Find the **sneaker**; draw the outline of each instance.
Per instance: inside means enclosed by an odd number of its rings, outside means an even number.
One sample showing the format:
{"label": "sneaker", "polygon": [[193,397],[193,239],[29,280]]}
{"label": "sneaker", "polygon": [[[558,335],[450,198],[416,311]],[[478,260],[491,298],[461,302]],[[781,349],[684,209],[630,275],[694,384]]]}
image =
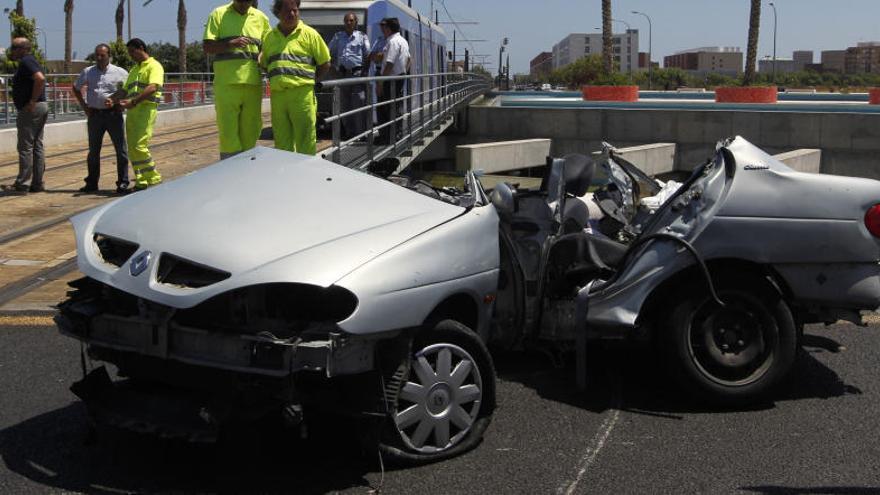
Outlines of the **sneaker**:
{"label": "sneaker", "polygon": [[29,192],[34,193],[45,192],[45,187],[42,185],[37,186],[33,185],[31,185],[29,189]]}
{"label": "sneaker", "polygon": [[29,191],[29,186],[22,184],[15,183],[13,184],[5,184],[0,187],[3,191],[12,192],[21,192],[25,193]]}
{"label": "sneaker", "polygon": [[85,185],[79,189],[79,192],[86,193],[90,193],[99,191],[97,186]]}

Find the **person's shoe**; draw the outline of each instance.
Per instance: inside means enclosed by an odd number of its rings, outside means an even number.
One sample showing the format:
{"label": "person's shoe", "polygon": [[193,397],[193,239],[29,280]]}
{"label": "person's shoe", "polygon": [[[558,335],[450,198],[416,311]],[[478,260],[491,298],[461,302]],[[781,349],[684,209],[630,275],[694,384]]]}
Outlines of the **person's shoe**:
{"label": "person's shoe", "polygon": [[42,185],[34,186],[36,185],[31,185],[29,189],[29,192],[34,193],[45,192],[45,187]]}
{"label": "person's shoe", "polygon": [[87,185],[85,185],[79,189],[79,192],[84,193],[91,193],[96,192],[99,190],[97,186]]}
{"label": "person's shoe", "polygon": [[126,195],[130,193],[131,191],[128,187],[118,186],[115,191],[117,195]]}
{"label": "person's shoe", "polygon": [[29,189],[29,186],[22,184],[15,183],[13,184],[5,184],[0,187],[3,191],[12,192],[27,193]]}

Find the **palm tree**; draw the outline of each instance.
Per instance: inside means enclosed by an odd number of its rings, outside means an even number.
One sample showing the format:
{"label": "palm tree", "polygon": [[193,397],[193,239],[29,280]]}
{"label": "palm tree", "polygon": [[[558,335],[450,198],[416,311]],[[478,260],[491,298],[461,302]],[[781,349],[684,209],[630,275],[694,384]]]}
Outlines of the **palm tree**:
{"label": "palm tree", "polygon": [[15,12],[20,16],[24,16],[23,0],[18,0],[16,1],[16,5]]}
{"label": "palm tree", "polygon": [[606,74],[611,75],[613,68],[613,62],[612,23],[611,0],[602,0],[602,24],[603,46],[602,50],[603,60],[603,67]]}
{"label": "palm tree", "polygon": [[74,0],[65,0],[64,6],[65,18],[65,42],[64,65],[64,69],[65,73],[70,73],[72,69],[71,63],[72,41],[72,28],[73,20]]}
{"label": "palm tree", "polygon": [[186,41],[186,35],[187,13],[184,0],[179,0],[177,18],[177,23],[179,38],[179,71],[183,73],[187,72],[186,48],[187,50]]}
{"label": "palm tree", "polygon": [[116,30],[117,36],[117,41],[123,41],[123,26],[125,17],[124,4],[125,0],[119,0],[115,15]]}
{"label": "palm tree", "polygon": [[751,4],[747,48],[746,66],[743,81],[744,86],[750,85],[754,77],[757,52],[757,48],[759,33],[759,28],[761,5],[761,0],[751,0]]}

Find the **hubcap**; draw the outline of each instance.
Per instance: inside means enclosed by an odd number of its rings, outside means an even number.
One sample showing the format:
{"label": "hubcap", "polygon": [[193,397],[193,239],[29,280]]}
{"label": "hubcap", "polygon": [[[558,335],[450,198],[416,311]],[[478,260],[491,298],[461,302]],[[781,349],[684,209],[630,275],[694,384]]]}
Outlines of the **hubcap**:
{"label": "hubcap", "polygon": [[402,387],[399,396],[395,423],[403,441],[407,446],[421,453],[435,453],[452,447],[464,438],[470,430],[479,413],[482,396],[482,383],[477,363],[465,350],[452,344],[442,343],[428,346],[416,353],[412,359],[409,379]]}
{"label": "hubcap", "polygon": [[775,345],[778,339],[775,322],[759,301],[752,298],[730,294],[723,297],[726,303],[725,307],[719,307],[712,301],[704,303],[694,315],[690,328],[689,349],[694,362],[701,373],[717,383],[729,386],[740,386],[755,382],[762,377],[770,367],[773,361]]}

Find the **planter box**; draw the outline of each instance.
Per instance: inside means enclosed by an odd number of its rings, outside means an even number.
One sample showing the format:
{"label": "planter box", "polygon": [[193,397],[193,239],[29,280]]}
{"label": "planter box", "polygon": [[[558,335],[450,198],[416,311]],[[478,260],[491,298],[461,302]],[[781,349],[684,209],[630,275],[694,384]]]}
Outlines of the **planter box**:
{"label": "planter box", "polygon": [[876,105],[880,105],[880,88],[871,88],[869,91],[869,104]]}
{"label": "planter box", "polygon": [[628,86],[591,86],[587,85],[582,87],[583,100],[596,101],[612,101],[633,102],[638,101],[638,86],[634,85]]}
{"label": "planter box", "polygon": [[715,101],[721,103],[777,103],[778,91],[776,86],[764,87],[740,87],[720,87],[715,89]]}

